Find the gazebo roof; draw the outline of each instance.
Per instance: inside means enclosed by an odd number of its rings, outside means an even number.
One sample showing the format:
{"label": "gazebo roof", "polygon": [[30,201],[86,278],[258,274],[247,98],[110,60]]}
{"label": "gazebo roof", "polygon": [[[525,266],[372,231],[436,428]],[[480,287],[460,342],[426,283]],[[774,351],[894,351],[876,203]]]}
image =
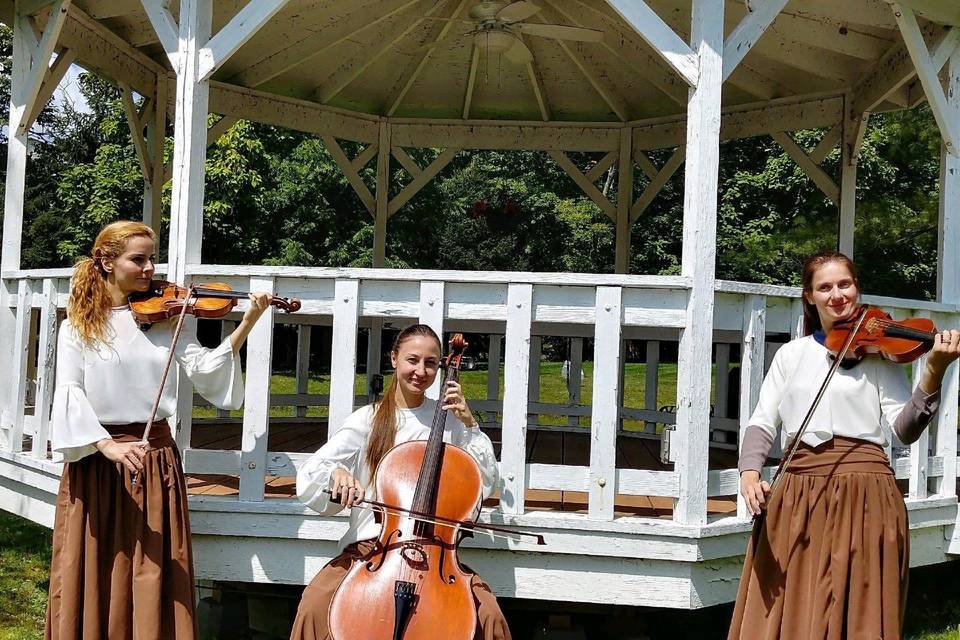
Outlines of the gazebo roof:
{"label": "gazebo roof", "polygon": [[[478,24],[469,17],[476,0],[292,0],[234,53],[212,78],[217,81],[324,104],[363,114],[403,118],[583,122],[595,123],[644,120],[686,113],[688,85],[606,0],[537,0],[541,10],[523,21],[530,24],[547,23],[601,30],[600,42],[563,41],[528,33],[521,36],[534,57],[527,64],[490,51],[489,36],[472,34]],[[903,48],[893,11],[885,0],[791,0],[724,84],[723,102],[726,107],[815,94],[839,93],[860,83]],[[169,64],[159,39],[139,0],[75,0],[74,4],[101,25],[168,69]],[[949,0],[912,1],[929,41],[935,41],[946,25],[960,24],[960,5]],[[690,0],[648,0],[648,4],[683,41],[689,41]],[[246,5],[246,0],[216,0],[212,24],[214,34]],[[727,38],[759,0],[726,0]],[[923,91],[907,84],[873,110],[906,107],[922,99]],[[169,7],[177,18],[178,0]]]}

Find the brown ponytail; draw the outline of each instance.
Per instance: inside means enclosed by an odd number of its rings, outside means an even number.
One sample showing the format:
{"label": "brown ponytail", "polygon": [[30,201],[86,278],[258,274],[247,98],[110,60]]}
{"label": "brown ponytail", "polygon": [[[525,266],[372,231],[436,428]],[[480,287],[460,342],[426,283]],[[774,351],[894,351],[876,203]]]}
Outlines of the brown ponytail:
{"label": "brown ponytail", "polygon": [[[366,461],[372,477],[381,460],[394,445],[397,427],[397,413],[396,394],[398,390],[398,381],[395,373],[383,397],[375,407],[372,423],[372,430],[368,439],[366,457]],[[440,338],[429,326],[422,324],[415,324],[406,328],[398,334],[391,348],[391,354],[397,355],[402,344],[412,337],[418,336],[429,337],[437,342],[438,348],[442,351]]]}
{"label": "brown ponytail", "polygon": [[107,274],[102,265],[104,259],[117,259],[123,252],[130,237],[146,236],[156,241],[155,231],[143,223],[131,221],[118,221],[108,225],[101,230],[95,241],[92,256],[83,257],[75,264],[67,310],[67,316],[84,346],[92,347],[98,342],[106,342],[106,329],[111,303],[106,284]]}

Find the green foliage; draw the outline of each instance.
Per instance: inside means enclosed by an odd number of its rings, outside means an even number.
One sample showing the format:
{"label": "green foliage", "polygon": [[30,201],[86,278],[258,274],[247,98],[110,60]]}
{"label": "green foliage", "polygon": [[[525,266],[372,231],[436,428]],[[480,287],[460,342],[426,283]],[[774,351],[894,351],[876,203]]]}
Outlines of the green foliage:
{"label": "green foliage", "polygon": [[23,640],[41,638],[45,614],[48,583],[48,569],[50,561],[51,535],[50,531],[29,521],[0,511],[0,640]]}

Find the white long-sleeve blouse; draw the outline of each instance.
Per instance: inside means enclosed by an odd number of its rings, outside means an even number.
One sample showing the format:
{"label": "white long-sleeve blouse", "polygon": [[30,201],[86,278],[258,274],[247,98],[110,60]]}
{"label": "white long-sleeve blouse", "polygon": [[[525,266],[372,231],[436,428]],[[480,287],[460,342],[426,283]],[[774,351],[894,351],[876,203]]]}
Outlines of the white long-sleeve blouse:
{"label": "white long-sleeve blouse", "polygon": [[[367,442],[372,429],[373,405],[367,405],[351,414],[340,429],[299,469],[297,476],[297,495],[302,502],[324,515],[332,515],[344,509],[341,505],[330,501],[325,489],[330,489],[333,470],[344,469],[360,481],[364,488],[366,499],[377,499],[371,471],[366,462]],[[447,412],[443,440],[464,449],[478,463],[482,478],[482,497],[487,498],[499,483],[499,473],[492,442],[478,427],[468,428],[452,414]],[[426,399],[419,407],[398,409],[395,444],[428,439],[437,401]],[[348,531],[340,540],[341,549],[354,542],[374,538],[379,534],[380,527],[375,521],[373,512],[368,509],[353,508],[350,514]]]}
{"label": "white long-sleeve blouse", "polygon": [[[96,451],[94,443],[110,436],[103,425],[145,423],[149,418],[172,343],[173,322],[157,323],[144,332],[133,317],[128,306],[111,309],[107,331],[108,341],[91,348],[85,346],[69,320],[64,321],[58,336],[55,392],[51,417],[51,445],[53,450],[62,453],[66,462],[76,461]],[[211,403],[223,409],[236,409],[242,407],[244,388],[240,362],[228,338],[212,350],[199,345],[192,323],[187,322],[176,345],[176,359],[198,392]],[[156,417],[159,421],[172,415],[176,408],[177,374],[172,370],[165,384]]]}

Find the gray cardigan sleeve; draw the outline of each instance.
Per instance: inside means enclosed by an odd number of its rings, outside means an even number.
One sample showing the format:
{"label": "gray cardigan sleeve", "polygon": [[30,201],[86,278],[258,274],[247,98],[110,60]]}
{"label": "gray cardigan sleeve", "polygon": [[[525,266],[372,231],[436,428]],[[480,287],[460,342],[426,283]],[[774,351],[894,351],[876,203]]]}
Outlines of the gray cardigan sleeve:
{"label": "gray cardigan sleeve", "polygon": [[939,408],[940,400],[940,389],[929,394],[925,393],[921,388],[917,386],[909,400],[896,418],[892,427],[899,439],[905,444],[910,444],[916,441],[924,430],[929,424]]}

